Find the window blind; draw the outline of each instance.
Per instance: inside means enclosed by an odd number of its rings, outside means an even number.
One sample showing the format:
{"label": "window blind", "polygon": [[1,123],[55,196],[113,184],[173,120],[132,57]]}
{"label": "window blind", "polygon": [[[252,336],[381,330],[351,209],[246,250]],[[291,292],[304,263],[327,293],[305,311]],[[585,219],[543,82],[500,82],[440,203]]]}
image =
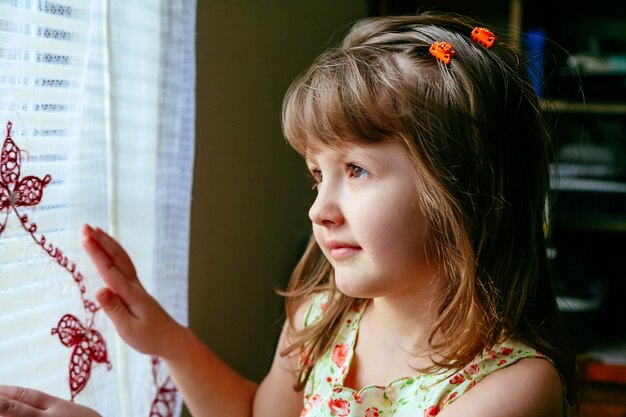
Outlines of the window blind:
{"label": "window blind", "polygon": [[[186,283],[193,142],[195,2],[188,0],[162,1],[0,0],[0,141],[15,145],[20,178],[31,176],[45,183],[35,204],[6,206],[0,214],[0,301],[0,383],[28,386],[87,405],[109,416],[178,415],[181,401],[157,402],[158,390],[170,389],[163,367],[125,347],[102,312],[90,308],[94,292],[103,284],[80,246],[80,228],[85,222],[113,232],[133,257],[142,282],[180,322],[186,323]],[[65,345],[58,330],[71,323],[61,319],[70,315],[82,326],[98,331],[106,345],[107,361],[94,353],[87,371],[88,381],[77,387],[70,362],[75,345]],[[18,184],[4,180],[6,190]]]}

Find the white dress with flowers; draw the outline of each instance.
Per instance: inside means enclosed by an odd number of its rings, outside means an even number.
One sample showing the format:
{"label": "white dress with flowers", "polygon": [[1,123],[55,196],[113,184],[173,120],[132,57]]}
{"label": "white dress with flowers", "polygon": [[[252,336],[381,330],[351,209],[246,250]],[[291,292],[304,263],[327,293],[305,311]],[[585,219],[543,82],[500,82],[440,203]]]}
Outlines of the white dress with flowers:
{"label": "white dress with flowers", "polygon": [[[368,386],[358,391],[342,385],[348,371],[352,356],[360,319],[365,309],[365,305],[349,313],[332,346],[315,365],[305,387],[304,406],[300,417],[327,417],[331,416],[346,417],[421,417],[434,416],[490,373],[514,363],[523,358],[544,357],[535,350],[520,343],[508,341],[498,344],[478,357],[461,371],[453,370],[437,374],[418,374],[411,377],[398,378],[385,386]],[[322,295],[315,297],[305,316],[305,326],[309,325],[321,316],[326,298]]]}

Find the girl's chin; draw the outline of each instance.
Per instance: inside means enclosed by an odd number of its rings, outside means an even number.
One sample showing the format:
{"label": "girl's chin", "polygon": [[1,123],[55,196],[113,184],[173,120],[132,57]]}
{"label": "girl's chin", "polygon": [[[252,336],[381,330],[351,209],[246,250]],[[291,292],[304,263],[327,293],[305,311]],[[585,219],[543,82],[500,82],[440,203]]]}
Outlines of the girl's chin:
{"label": "girl's chin", "polygon": [[380,288],[376,288],[377,286],[372,283],[368,283],[363,280],[353,276],[349,277],[343,276],[338,277],[336,273],[335,278],[335,283],[339,291],[343,294],[349,297],[367,299],[379,296],[382,292]]}

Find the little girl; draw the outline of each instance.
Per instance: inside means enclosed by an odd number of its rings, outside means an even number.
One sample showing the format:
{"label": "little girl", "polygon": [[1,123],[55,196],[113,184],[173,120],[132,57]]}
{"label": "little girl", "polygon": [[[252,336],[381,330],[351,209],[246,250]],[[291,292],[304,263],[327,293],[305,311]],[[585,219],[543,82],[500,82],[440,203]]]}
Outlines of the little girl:
{"label": "little girl", "polygon": [[[314,235],[285,292],[287,317],[272,367],[259,386],[236,373],[189,331],[173,320],[142,287],[129,258],[118,243],[101,230],[86,226],[84,245],[107,285],[98,294],[98,300],[124,340],[140,352],[163,357],[193,416],[360,416],[486,416],[551,417],[567,415],[574,396],[574,359],[557,320],[557,310],[547,274],[544,235],[546,197],[549,192],[548,137],[522,55],[498,35],[458,15],[432,14],[377,18],[358,21],[341,45],[324,53],[291,86],[284,101],[283,126],[286,139],[305,159],[318,195],[309,212]],[[0,387],[0,409],[5,417],[46,416],[98,416],[96,412],[33,390]]]}

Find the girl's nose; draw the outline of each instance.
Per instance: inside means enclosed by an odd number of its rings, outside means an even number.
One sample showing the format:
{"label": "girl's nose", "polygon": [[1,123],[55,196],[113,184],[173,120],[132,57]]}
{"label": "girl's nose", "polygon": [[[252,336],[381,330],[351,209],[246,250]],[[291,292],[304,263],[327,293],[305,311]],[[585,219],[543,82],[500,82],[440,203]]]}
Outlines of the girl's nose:
{"label": "girl's nose", "polygon": [[309,217],[313,223],[322,226],[334,226],[342,224],[344,221],[343,215],[339,205],[337,202],[335,197],[328,191],[320,189],[316,198],[309,210]]}

